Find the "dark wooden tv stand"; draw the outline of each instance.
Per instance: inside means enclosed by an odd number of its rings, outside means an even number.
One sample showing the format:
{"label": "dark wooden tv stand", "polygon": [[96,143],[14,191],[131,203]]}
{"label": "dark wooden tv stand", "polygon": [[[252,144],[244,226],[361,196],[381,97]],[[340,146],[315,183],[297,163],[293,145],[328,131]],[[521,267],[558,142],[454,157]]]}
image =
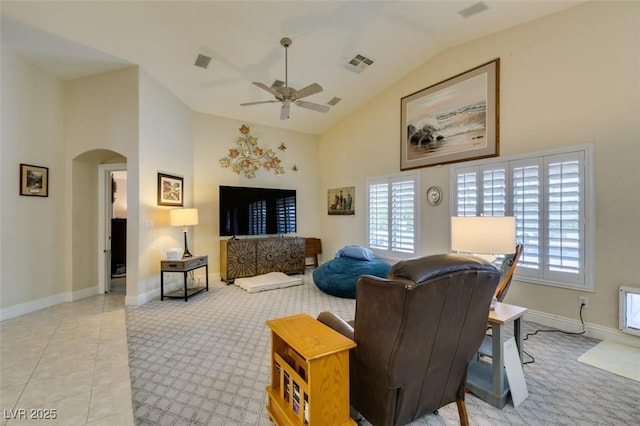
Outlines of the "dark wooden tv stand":
{"label": "dark wooden tv stand", "polygon": [[221,279],[229,284],[237,278],[255,276],[271,272],[300,273],[305,272],[305,237],[239,237],[220,241],[220,271]]}

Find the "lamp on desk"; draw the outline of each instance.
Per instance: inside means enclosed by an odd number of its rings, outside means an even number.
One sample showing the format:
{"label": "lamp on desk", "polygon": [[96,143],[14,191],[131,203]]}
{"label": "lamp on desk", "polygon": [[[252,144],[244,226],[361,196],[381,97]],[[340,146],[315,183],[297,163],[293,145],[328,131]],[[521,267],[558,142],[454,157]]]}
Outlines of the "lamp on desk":
{"label": "lamp on desk", "polygon": [[183,258],[188,258],[193,256],[188,250],[187,237],[187,226],[196,225],[198,224],[198,210],[194,208],[184,208],[180,209],[174,209],[169,211],[170,217],[170,226],[182,226],[184,235],[184,249]]}
{"label": "lamp on desk", "polygon": [[451,251],[463,252],[479,256],[490,262],[495,261],[496,255],[512,253],[516,244],[516,236],[515,217],[511,216],[504,216],[500,217],[494,216],[471,216],[466,217],[451,217]]}

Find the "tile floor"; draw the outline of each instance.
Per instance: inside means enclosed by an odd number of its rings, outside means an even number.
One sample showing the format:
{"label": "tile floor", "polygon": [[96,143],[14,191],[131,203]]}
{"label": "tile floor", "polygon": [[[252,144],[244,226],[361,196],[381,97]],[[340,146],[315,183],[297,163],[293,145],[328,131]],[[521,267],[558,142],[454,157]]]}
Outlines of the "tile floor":
{"label": "tile floor", "polygon": [[[124,295],[109,294],[96,296],[71,303],[66,303],[0,322],[0,425],[36,424],[87,425],[134,425],[133,421],[124,302]],[[55,412],[55,420],[44,421],[34,417],[47,415],[51,417]]]}

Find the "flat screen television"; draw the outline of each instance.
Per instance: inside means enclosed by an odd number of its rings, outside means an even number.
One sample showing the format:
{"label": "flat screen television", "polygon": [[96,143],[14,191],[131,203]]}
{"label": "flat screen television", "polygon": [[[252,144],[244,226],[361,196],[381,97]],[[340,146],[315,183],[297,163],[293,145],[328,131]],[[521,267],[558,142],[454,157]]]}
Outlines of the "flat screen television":
{"label": "flat screen television", "polygon": [[229,186],[221,186],[219,188],[219,222],[220,236],[268,235],[275,234],[288,234],[296,232],[296,190]]}

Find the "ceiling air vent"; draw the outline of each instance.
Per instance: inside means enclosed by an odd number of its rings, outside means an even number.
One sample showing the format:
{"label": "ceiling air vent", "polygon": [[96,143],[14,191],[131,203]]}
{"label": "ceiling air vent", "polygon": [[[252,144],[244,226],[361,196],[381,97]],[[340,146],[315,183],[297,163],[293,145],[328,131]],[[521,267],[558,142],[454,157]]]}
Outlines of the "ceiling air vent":
{"label": "ceiling air vent", "polygon": [[332,99],[327,102],[327,105],[334,106],[343,99],[337,97],[333,97]]}
{"label": "ceiling air vent", "polygon": [[479,2],[462,10],[457,13],[465,19],[485,11],[488,10],[488,6],[486,6],[486,4],[482,2]]}
{"label": "ceiling air vent", "polygon": [[359,54],[357,54],[345,64],[345,68],[349,70],[359,74],[367,68],[374,63],[374,60]]}
{"label": "ceiling air vent", "polygon": [[198,55],[195,61],[194,65],[202,68],[207,69],[212,58],[208,56],[206,56],[202,54],[198,54]]}

